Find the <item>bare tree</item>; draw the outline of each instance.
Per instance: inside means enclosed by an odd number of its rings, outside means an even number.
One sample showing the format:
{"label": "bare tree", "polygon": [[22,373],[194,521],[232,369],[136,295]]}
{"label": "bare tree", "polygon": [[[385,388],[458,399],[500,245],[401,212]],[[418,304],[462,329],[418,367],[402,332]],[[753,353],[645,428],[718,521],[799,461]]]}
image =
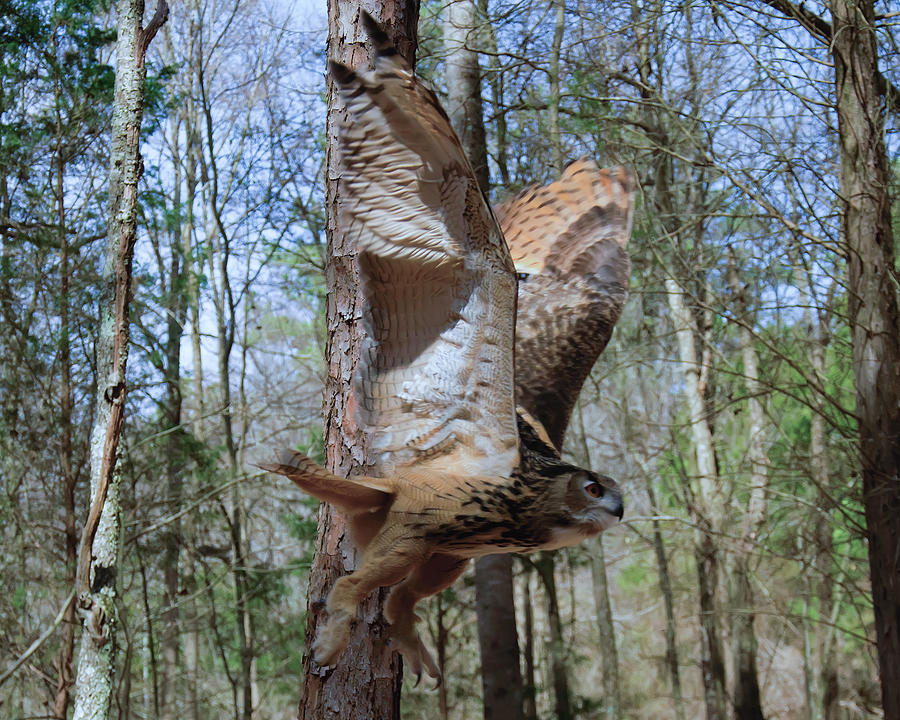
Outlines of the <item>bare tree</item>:
{"label": "bare tree", "polygon": [[100,333],[97,342],[97,363],[101,370],[91,442],[91,507],[82,536],[78,572],[78,602],[83,628],[75,685],[75,720],[108,718],[113,687],[116,617],[116,573],[118,562],[120,523],[120,478],[116,468],[124,408],[129,335],[128,314],[131,292],[131,266],[136,236],[137,188],[141,172],[139,141],[144,101],[145,55],[148,45],[168,16],[166,0],[160,0],[150,24],[143,28],[143,0],[120,0],[117,5],[118,33],[115,103],[113,113],[109,192],[109,232],[104,260]]}
{"label": "bare tree", "polygon": [[835,1],[828,3],[832,23],[790,0],[766,0],[765,4],[800,24],[814,38],[826,44],[833,61],[835,90],[834,98],[840,153],[840,180],[841,216],[848,270],[848,311],[853,349],[853,364],[864,501],[884,712],[886,718],[900,718],[900,572],[900,538],[894,530],[900,503],[900,321],[893,269],[896,259],[891,218],[891,199],[885,137],[885,107],[896,107],[897,89],[880,71],[875,5],[872,0]]}
{"label": "bare tree", "polygon": [[900,325],[894,270],[896,259],[893,235],[884,130],[884,96],[879,81],[874,0],[834,0],[830,5],[834,24],[832,40],[841,159],[842,224],[847,245],[850,329],[852,336],[861,466],[884,714],[886,720],[900,720],[900,535],[897,531],[897,519],[900,514]]}

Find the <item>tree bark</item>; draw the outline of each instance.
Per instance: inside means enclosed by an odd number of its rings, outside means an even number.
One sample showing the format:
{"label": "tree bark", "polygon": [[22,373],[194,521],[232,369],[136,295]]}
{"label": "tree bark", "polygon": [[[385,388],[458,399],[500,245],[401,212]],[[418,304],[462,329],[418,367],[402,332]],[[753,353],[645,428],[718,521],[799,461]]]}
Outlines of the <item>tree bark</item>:
{"label": "tree bark", "polygon": [[168,15],[166,1],[160,0],[153,18],[147,28],[142,28],[143,0],[119,0],[117,7],[118,30],[115,93],[112,124],[109,193],[109,229],[102,270],[100,331],[97,343],[98,388],[94,424],[91,435],[91,507],[81,540],[78,576],[79,607],[84,620],[75,686],[75,720],[105,720],[109,715],[114,685],[116,612],[116,579],[120,529],[119,476],[116,468],[125,401],[128,346],[128,313],[131,291],[131,268],[136,232],[137,187],[142,167],[139,144],[143,108],[144,56],[149,43]]}
{"label": "tree bark", "polygon": [[[670,681],[672,688],[676,720],[685,720],[685,710],[680,675],[676,636],[676,622],[674,610],[674,603],[668,562],[659,521],[654,517],[653,524],[653,545],[657,563],[660,589],[664,603],[666,619],[666,664],[669,671]],[[647,480],[647,489],[650,505],[655,515],[659,512],[656,497],[648,475]]]}
{"label": "tree bark", "polygon": [[562,173],[564,166],[564,159],[559,118],[561,93],[560,82],[560,57],[565,28],[565,0],[552,0],[555,18],[549,66],[548,128],[551,146],[551,159],[552,165],[557,175]]}
{"label": "tree bark", "polygon": [[[523,693],[513,591],[512,571],[513,563],[510,555],[496,555],[479,558],[475,563],[476,598],[483,693],[484,718],[489,719],[521,719]],[[448,89],[447,110],[452,126],[459,137],[473,168],[482,191],[486,193],[490,190],[486,141],[481,94],[481,75],[475,43],[478,31],[478,11],[474,0],[453,0],[447,7],[443,29],[447,55],[446,82]]]}
{"label": "tree bark", "polygon": [[[449,634],[446,624],[446,606],[444,600],[444,592],[439,592],[436,597],[435,621],[436,627],[435,639],[438,669],[442,678],[447,676],[446,670],[447,658],[447,649]],[[446,682],[442,682],[438,688],[439,711],[441,720],[449,720],[449,704]]]}
{"label": "tree bark", "polygon": [[[380,589],[364,602],[341,661],[332,670],[319,667],[309,653],[319,625],[325,620],[324,600],[337,578],[353,570],[357,559],[355,548],[346,534],[344,521],[326,504],[321,505],[315,555],[311,569],[304,663],[304,693],[299,709],[300,720],[362,720],[399,718],[401,668],[399,656],[388,647],[382,608],[387,591]],[[348,241],[338,220],[344,195],[336,136],[343,109],[334,83],[329,81],[328,101],[326,179],[326,207],[327,211],[326,320],[329,334],[326,349],[325,428],[326,466],[334,473],[346,475],[365,466],[367,458],[366,438],[356,423],[352,380],[363,332],[356,248]],[[353,68],[366,67],[370,60],[357,3],[344,0],[328,0],[329,25],[328,56]],[[414,64],[419,4],[397,0],[370,9],[410,65]]]}
{"label": "tree bark", "polygon": [[[835,628],[829,620],[836,605],[834,592],[835,580],[833,572],[833,503],[830,488],[830,474],[823,398],[814,395],[810,429],[810,471],[816,490],[813,561],[817,577],[812,578],[810,595],[814,592],[817,597],[819,622],[815,626],[815,666],[818,670],[816,681],[812,682],[811,714],[818,720],[839,720],[839,679],[833,651]],[[817,320],[807,319],[810,332],[812,370],[820,386],[824,387],[826,367],[826,351],[829,335],[827,310],[821,310]]]}
{"label": "tree bark", "polygon": [[[619,679],[619,662],[606,567],[603,539],[602,535],[594,540],[589,555],[601,653],[603,664],[602,680],[604,691],[604,715],[611,720],[615,720],[621,716],[621,697]],[[593,466],[584,419],[583,406],[579,401],[577,406],[578,428],[581,453],[580,462],[582,466],[588,468]],[[630,415],[625,411],[626,437],[633,437],[629,421]]]}
{"label": "tree bark", "polygon": [[744,368],[744,379],[750,418],[748,458],[750,465],[750,492],[741,535],[734,552],[732,567],[732,589],[734,685],[733,702],[736,720],[764,720],[757,669],[757,654],[758,644],[754,626],[755,618],[753,593],[750,579],[752,554],[765,518],[767,502],[769,460],[766,447],[764,410],[762,400],[763,388],[759,380],[757,353],[749,327],[745,291],[740,282],[733,252],[729,251],[729,280],[734,297],[735,310],[741,321],[738,328],[739,341]]}
{"label": "tree bark", "polygon": [[[70,292],[71,282],[70,251],[66,229],[66,213],[64,183],[65,161],[63,146],[63,127],[59,81],[59,77],[55,77],[56,138],[56,194],[58,231],[57,238],[60,248],[60,330],[59,347],[61,371],[60,384],[60,461],[63,483],[63,505],[65,513],[65,574],[67,587],[74,587],[76,579],[78,539],[75,505],[75,491],[78,478],[73,462],[72,427],[73,403],[71,373],[72,366],[70,344]],[[75,602],[69,602],[64,613],[62,639],[56,662],[58,677],[52,715],[58,720],[66,720],[73,681],[72,664],[74,651],[75,619]],[[57,33],[53,33],[54,51],[58,52]]]}
{"label": "tree bark", "polygon": [[538,720],[536,703],[537,687],[535,669],[534,636],[534,618],[531,588],[531,564],[523,561],[522,565],[524,570],[523,585],[524,622],[525,644],[523,649],[525,674],[523,681],[523,720]]}
{"label": "tree bark", "polygon": [[847,244],[849,312],[860,446],[860,457],[883,706],[885,720],[900,720],[900,534],[896,518],[900,517],[900,327],[896,292],[895,259],[885,142],[884,99],[879,91],[874,0],[832,0],[833,33],[831,47],[835,70],[837,116],[840,147],[844,237]]}
{"label": "tree bark", "polygon": [[487,74],[491,90],[491,102],[494,109],[494,145],[496,152],[493,158],[497,166],[500,182],[504,186],[508,186],[510,179],[508,148],[508,135],[504,94],[504,70],[499,56],[495,29],[488,17],[488,0],[478,0],[479,19],[483,22],[482,35],[485,51],[488,55],[487,61],[488,65]]}
{"label": "tree bark", "polygon": [[603,661],[602,683],[604,690],[604,716],[611,720],[617,720],[621,715],[621,705],[619,685],[619,665],[611,603],[610,601],[603,540],[602,534],[594,540],[588,553],[590,558],[593,591],[597,615],[601,654]]}
{"label": "tree bark", "polygon": [[[182,223],[181,250],[184,261],[184,289],[187,308],[184,319],[189,319],[191,331],[193,417],[191,421],[191,431],[196,441],[202,442],[205,436],[202,349],[201,345],[199,277],[204,273],[202,267],[195,266],[194,236],[195,228],[194,206],[197,196],[198,179],[197,172],[200,162],[199,122],[194,97],[194,81],[196,70],[186,73],[185,103],[183,109],[186,145],[184,157],[185,191],[185,216]],[[182,537],[185,543],[185,555],[181,571],[184,596],[182,619],[188,720],[198,720],[200,714],[198,688],[200,678],[199,665],[199,617],[196,600],[198,593],[195,545],[195,511],[185,515],[182,527]],[[198,33],[198,22],[194,13],[188,13],[187,37],[196,37]],[[189,61],[193,67],[204,61],[194,54],[195,44],[191,43]],[[191,488],[197,487],[197,477],[192,477]]]}
{"label": "tree bark", "polygon": [[445,74],[448,93],[446,108],[452,126],[459,138],[476,175],[480,188],[487,193],[489,189],[489,173],[481,91],[481,74],[476,47],[476,40],[479,34],[478,13],[474,0],[452,0],[447,6],[443,27],[444,43],[447,56]]}
{"label": "tree bark", "polygon": [[690,511],[697,525],[695,536],[695,555],[699,589],[701,640],[701,664],[707,720],[726,720],[725,670],[716,599],[719,560],[713,532],[721,518],[718,510],[721,500],[712,434],[707,415],[701,385],[702,376],[694,341],[695,324],[685,300],[683,292],[674,279],[670,278],[665,283],[679,348],[679,357],[683,365],[696,472],[695,483],[697,487]]}
{"label": "tree bark", "polygon": [[485,720],[512,720],[522,717],[523,689],[519,660],[519,650],[513,598],[512,554],[487,556],[476,562],[476,605],[478,624],[484,715]]}
{"label": "tree bark", "polygon": [[556,720],[571,720],[572,714],[562,627],[555,577],[555,551],[541,551],[534,563],[545,590],[547,605],[547,613],[550,632],[550,648],[551,670],[553,682]]}
{"label": "tree bark", "polygon": [[185,320],[187,296],[182,287],[183,276],[187,270],[188,257],[184,255],[184,224],[190,225],[191,205],[186,204],[188,218],[182,218],[182,159],[178,150],[179,140],[176,136],[172,141],[175,179],[172,203],[175,218],[170,237],[170,257],[168,270],[160,264],[160,276],[167,272],[166,314],[167,320],[163,377],[166,390],[161,429],[166,439],[166,500],[167,512],[176,518],[166,528],[163,537],[164,550],[162,568],[165,593],[162,614],[162,631],[160,640],[162,661],[162,678],[160,692],[160,720],[173,720],[180,715],[176,706],[179,650],[184,628],[179,611],[179,564],[183,542],[180,513],[183,496],[183,460],[181,423],[182,407],[180,350]]}

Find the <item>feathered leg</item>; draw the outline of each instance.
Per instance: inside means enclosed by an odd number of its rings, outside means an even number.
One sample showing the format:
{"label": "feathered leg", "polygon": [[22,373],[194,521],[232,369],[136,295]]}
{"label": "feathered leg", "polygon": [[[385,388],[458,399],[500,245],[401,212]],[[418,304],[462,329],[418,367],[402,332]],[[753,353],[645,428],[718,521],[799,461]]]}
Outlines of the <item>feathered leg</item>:
{"label": "feathered leg", "polygon": [[353,573],[337,580],[327,600],[328,621],[319,634],[313,646],[314,657],[320,665],[332,665],[348,642],[352,626],[356,620],[358,606],[371,591],[382,586],[391,586],[403,580],[427,556],[426,547],[421,539],[402,535],[406,530],[401,526],[393,526],[374,538],[367,548],[363,561]]}
{"label": "feathered leg", "polygon": [[385,608],[385,617],[391,624],[392,643],[403,655],[409,666],[410,673],[417,675],[417,685],[423,669],[440,684],[441,680],[440,671],[433,657],[424,644],[416,628],[418,618],[413,609],[419,600],[433,595],[450,586],[462,573],[468,563],[468,559],[444,554],[435,554],[419,566],[407,579],[392,590]]}

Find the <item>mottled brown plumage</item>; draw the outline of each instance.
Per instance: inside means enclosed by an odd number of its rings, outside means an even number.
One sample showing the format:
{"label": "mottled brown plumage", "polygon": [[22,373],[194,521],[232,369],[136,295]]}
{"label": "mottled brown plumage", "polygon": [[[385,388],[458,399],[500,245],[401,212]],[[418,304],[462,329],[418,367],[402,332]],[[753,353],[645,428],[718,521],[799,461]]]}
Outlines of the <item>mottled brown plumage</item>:
{"label": "mottled brown plumage", "polygon": [[591,160],[582,158],[568,166],[559,181],[527,189],[497,209],[497,216],[519,274],[515,378],[518,402],[544,426],[555,447],[561,447],[572,409],[586,378],[609,339],[625,301],[630,265],[625,246],[631,233],[633,179],[626,169],[599,170]]}
{"label": "mottled brown plumage", "polygon": [[[374,72],[357,73],[333,62],[330,67],[348,111],[339,135],[347,191],[339,220],[358,246],[367,333],[353,387],[374,460],[372,477],[338,478],[298,453],[286,451],[267,469],[287,476],[312,495],[332,503],[348,518],[351,534],[365,556],[355,572],[338,580],[328,598],[329,619],[313,647],[319,664],[333,664],[346,643],[360,601],[375,587],[395,585],[385,608],[395,646],[403,653],[415,674],[438,676],[438,668],[416,632],[415,603],[453,583],[471,558],[494,552],[524,552],[572,545],[613,525],[622,515],[621,495],[611,479],[563,462],[541,425],[540,409],[529,407],[517,419],[513,362],[516,339],[516,270],[502,233],[436,97],[418,81],[371,18],[362,15],[377,48]],[[579,204],[592,213],[596,194],[575,190],[565,192],[571,216],[563,232],[546,223],[546,233],[567,233],[577,243]],[[589,178],[596,169],[581,162],[582,171],[560,182],[589,187],[608,182]],[[538,317],[533,325],[553,342],[564,335]],[[546,268],[558,247],[549,236],[542,257],[534,262]],[[528,219],[527,201],[513,213]],[[524,244],[518,256],[527,261],[531,252]],[[538,231],[530,220],[522,232]],[[610,328],[619,309],[606,318]],[[529,383],[543,376],[532,372]]]}

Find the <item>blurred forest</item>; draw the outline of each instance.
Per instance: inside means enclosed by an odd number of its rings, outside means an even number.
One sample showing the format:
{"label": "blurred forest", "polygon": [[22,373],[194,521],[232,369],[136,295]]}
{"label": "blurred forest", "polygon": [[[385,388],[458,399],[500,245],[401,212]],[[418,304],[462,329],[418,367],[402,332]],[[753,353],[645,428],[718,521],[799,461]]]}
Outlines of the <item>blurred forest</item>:
{"label": "blurred forest", "polygon": [[[719,706],[723,717],[816,720],[882,717],[864,516],[848,306],[852,299],[841,220],[840,159],[834,65],[824,26],[833,20],[827,3],[760,0],[477,0],[477,26],[466,42],[479,56],[493,202],[556,176],[559,165],[583,155],[633,168],[638,182],[630,301],[576,408],[564,451],[579,462],[616,478],[627,496],[624,524],[581,547],[515,561],[516,608],[527,718],[699,718]],[[325,7],[285,0],[186,0],[177,3],[148,51],[127,406],[120,461],[122,511],[114,718],[295,718],[301,684],[308,577],[316,531],[316,504],[288,483],[254,469],[279,447],[296,447],[321,460],[324,319]],[[68,604],[89,500],[90,433],[97,387],[98,290],[105,230],[116,18],[105,0],[0,0],[0,702],[3,719],[70,717],[78,625]],[[437,691],[403,686],[402,717],[464,719],[482,716],[472,573],[423,606],[426,633],[446,663],[445,684]],[[888,161],[897,166],[900,3],[883,0],[873,4]],[[440,94],[445,93],[444,4],[427,0],[421,6],[417,70]],[[13,674],[4,672],[41,636],[44,641]]]}

